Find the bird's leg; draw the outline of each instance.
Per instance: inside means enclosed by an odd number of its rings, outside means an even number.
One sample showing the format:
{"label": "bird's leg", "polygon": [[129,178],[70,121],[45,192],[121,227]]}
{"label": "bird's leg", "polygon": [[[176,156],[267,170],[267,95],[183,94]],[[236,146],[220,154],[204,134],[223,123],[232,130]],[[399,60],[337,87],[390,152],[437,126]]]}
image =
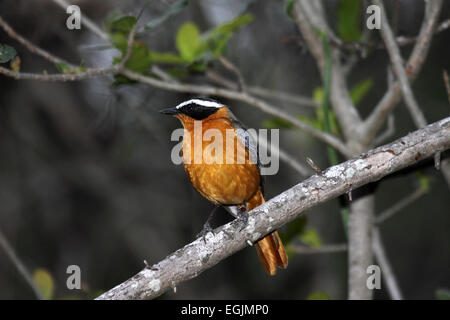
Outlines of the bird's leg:
{"label": "bird's leg", "polygon": [[243,207],[241,209],[241,213],[238,217],[237,219],[240,221],[242,221],[243,227],[239,230],[242,230],[247,226],[248,220],[249,215],[247,207],[247,201],[244,201]]}
{"label": "bird's leg", "polygon": [[219,206],[216,205],[209,215],[201,231],[196,236],[196,238],[198,238],[202,237],[205,243],[206,243],[206,235],[210,232],[214,234],[213,230],[210,224],[210,222],[212,219]]}

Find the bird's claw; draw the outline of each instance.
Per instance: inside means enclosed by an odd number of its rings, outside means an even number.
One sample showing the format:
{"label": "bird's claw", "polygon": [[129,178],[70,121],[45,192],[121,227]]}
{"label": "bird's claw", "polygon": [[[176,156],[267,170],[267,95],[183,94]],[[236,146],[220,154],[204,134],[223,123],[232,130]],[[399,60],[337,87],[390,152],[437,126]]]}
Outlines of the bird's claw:
{"label": "bird's claw", "polygon": [[208,233],[212,233],[214,236],[214,232],[212,228],[209,223],[206,223],[203,227],[203,228],[196,236],[196,238],[202,238],[204,242],[205,244],[206,242],[206,237]]}
{"label": "bird's claw", "polygon": [[248,211],[246,211],[242,212],[238,217],[237,220],[242,222],[242,226],[240,230],[241,231],[247,226],[248,222],[248,220],[249,216]]}

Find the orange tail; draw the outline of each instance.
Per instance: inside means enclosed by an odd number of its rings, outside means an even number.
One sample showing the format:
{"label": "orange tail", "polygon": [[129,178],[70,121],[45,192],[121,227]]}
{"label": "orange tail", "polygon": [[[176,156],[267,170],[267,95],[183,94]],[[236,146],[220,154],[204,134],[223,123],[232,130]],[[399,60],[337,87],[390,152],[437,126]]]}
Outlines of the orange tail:
{"label": "orange tail", "polygon": [[[287,268],[288,261],[286,253],[284,247],[280,238],[277,231],[273,232],[257,242],[255,246],[259,258],[263,266],[267,273],[271,275],[275,275],[276,273],[277,266],[284,268]],[[265,202],[262,194],[260,190],[248,201],[247,206],[248,211],[252,210],[253,208],[257,207]]]}

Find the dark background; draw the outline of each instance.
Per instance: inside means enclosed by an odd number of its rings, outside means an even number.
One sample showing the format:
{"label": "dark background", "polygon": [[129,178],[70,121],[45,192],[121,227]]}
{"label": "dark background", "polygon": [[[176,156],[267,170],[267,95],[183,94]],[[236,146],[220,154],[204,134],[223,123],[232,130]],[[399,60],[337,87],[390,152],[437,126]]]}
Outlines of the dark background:
{"label": "dark background", "polygon": [[[144,266],[143,260],[154,263],[191,241],[200,230],[212,206],[193,190],[182,167],[171,163],[171,131],[180,126],[177,120],[158,114],[158,110],[176,105],[192,96],[167,91],[140,84],[111,87],[112,79],[107,77],[71,83],[45,83],[37,81],[17,81],[0,75],[0,228],[31,273],[41,267],[49,272],[55,283],[53,298],[91,298],[129,278]],[[246,248],[190,281],[180,284],[176,294],[169,292],[162,299],[259,299],[304,299],[313,292],[325,292],[333,299],[346,299],[347,262],[345,253],[291,256],[288,268],[271,277],[264,272],[253,249]],[[406,299],[434,299],[436,290],[450,287],[450,204],[449,189],[440,173],[431,168],[424,170],[431,182],[431,191],[381,226],[383,242]],[[314,89],[322,85],[314,60],[303,46],[296,26],[284,12],[285,2],[265,0],[251,2],[246,10],[256,17],[252,23],[238,31],[229,42],[226,57],[239,67],[248,84],[311,97]],[[76,64],[82,61],[88,66],[108,66],[117,52],[113,50],[99,50],[96,46],[104,43],[84,27],[79,31],[68,31],[65,26],[67,15],[51,1],[1,0],[0,15],[18,31],[39,46]],[[429,123],[448,116],[450,108],[442,78],[442,69],[450,70],[450,29],[434,36],[428,59],[412,89]],[[203,31],[241,14],[248,4],[244,1],[191,1],[183,11],[140,39],[155,50],[174,51],[174,35],[183,23],[193,20]],[[359,106],[363,117],[371,111],[386,89],[386,71],[389,60],[384,49],[377,49],[357,64],[348,78],[349,87],[369,77],[375,84]],[[150,2],[141,19],[145,21],[161,14],[172,1],[75,1],[81,7],[83,13],[101,25],[106,16],[113,11],[138,14],[144,3]],[[345,242],[338,201],[334,200],[306,212],[309,228],[316,228],[324,244]],[[302,163],[308,155],[322,168],[328,167],[325,145],[297,130],[281,129],[280,145]],[[418,188],[417,174],[404,174],[381,182],[376,190],[376,213],[381,212]],[[0,251],[0,299],[33,299],[34,295],[4,253]],[[397,35],[416,36],[423,16],[423,1],[399,1]],[[0,41],[16,48],[21,59],[23,72],[56,72],[54,66],[35,55],[0,31]],[[266,199],[271,198],[305,178],[281,162],[279,174],[266,178]],[[263,121],[272,118],[243,103],[221,99],[248,127],[261,128]],[[395,110],[395,135],[389,141],[416,129],[406,109],[401,103]],[[66,267],[72,264],[80,265],[82,271],[83,291],[71,291],[66,288]],[[313,109],[276,101],[277,106],[293,114],[314,115]],[[337,1],[325,1],[330,24],[335,26]],[[445,1],[440,21],[450,18],[450,3]],[[233,74],[214,63],[211,67],[233,80]],[[190,82],[208,83],[201,74],[185,79]],[[389,298],[383,287],[375,293],[375,298]],[[224,210],[216,225],[230,220]],[[401,51],[406,58],[412,46],[404,46]]]}

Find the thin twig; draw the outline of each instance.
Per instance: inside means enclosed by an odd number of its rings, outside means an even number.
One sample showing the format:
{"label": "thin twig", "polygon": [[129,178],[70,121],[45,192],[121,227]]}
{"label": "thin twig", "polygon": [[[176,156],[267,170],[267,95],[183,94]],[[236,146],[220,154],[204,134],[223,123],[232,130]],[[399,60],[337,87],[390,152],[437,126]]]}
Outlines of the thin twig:
{"label": "thin twig", "polygon": [[[121,65],[116,65],[108,68],[92,68],[80,73],[57,75],[44,75],[24,73],[19,73],[0,67],[0,73],[18,79],[26,79],[46,81],[74,81],[89,78],[96,76],[115,75],[119,73],[131,79],[167,90],[190,93],[199,94],[221,96],[227,98],[245,102],[271,115],[276,116],[293,124],[294,126],[331,145],[344,155],[350,158],[353,154],[344,143],[337,138],[321,131],[308,124],[301,121],[282,111],[278,110],[264,101],[258,99],[246,93],[206,86],[192,85],[163,81],[146,76],[127,69],[121,70]],[[90,20],[84,15],[82,20],[87,28],[103,39],[109,41],[108,35],[102,31]],[[52,0],[65,9],[68,5],[67,1],[61,0]]]}
{"label": "thin twig", "polygon": [[[325,77],[326,71],[326,57],[321,37],[317,34],[319,30],[325,33],[322,37],[327,37],[328,40],[336,41],[336,37],[326,21],[324,12],[321,1],[298,0],[294,3],[293,10],[293,15],[298,26],[308,47],[315,58],[323,79]],[[355,136],[354,131],[362,122],[359,113],[353,103],[349,92],[341,63],[341,52],[334,47],[331,53],[331,69],[330,100],[334,111],[344,134],[347,139]]]}
{"label": "thin twig", "polygon": [[125,55],[121,61],[119,65],[120,70],[121,69],[124,69],[126,64],[130,58],[131,57],[133,48],[135,35],[136,33],[136,29],[137,25],[134,25],[128,36],[127,46],[127,50]]}
{"label": "thin twig", "polygon": [[40,56],[55,64],[65,63],[71,68],[77,68],[77,66],[71,64],[63,59],[60,58],[35,45],[25,38],[19,34],[0,16],[0,27],[12,38],[16,40],[27,48],[30,52]]}
{"label": "thin twig", "polygon": [[[407,45],[413,43],[417,41],[418,37],[407,37],[401,36],[396,38],[396,41],[399,46],[402,46]],[[436,35],[441,32],[447,30],[450,26],[450,19],[447,19],[439,24],[436,28],[434,35]]]}
{"label": "thin twig", "polygon": [[386,130],[374,139],[373,145],[375,146],[379,145],[384,142],[395,134],[395,118],[394,114],[390,114],[388,117],[387,125]]}
{"label": "thin twig", "polygon": [[30,273],[23,263],[17,255],[12,247],[6,238],[0,230],[0,246],[13,264],[16,268],[22,277],[32,290],[37,299],[43,300],[42,294],[36,285]]}
{"label": "thin twig", "polygon": [[381,268],[382,274],[382,278],[385,282],[387,286],[387,290],[392,300],[402,300],[403,298],[398,282],[395,276],[391,265],[385,251],[378,228],[374,227],[372,230],[372,239],[373,251],[376,259]]}
{"label": "thin twig", "polygon": [[320,175],[322,174],[322,170],[318,167],[312,159],[308,157],[306,157],[305,160],[308,165],[313,169],[316,174]]}
{"label": "thin twig", "polygon": [[448,74],[446,70],[443,71],[443,76],[446,89],[449,102],[450,105],[450,83]]}
{"label": "thin twig", "polygon": [[[269,99],[273,99],[290,103],[298,105],[304,107],[309,107],[316,108],[320,106],[312,99],[306,97],[269,89],[256,86],[248,86],[247,89],[250,94],[257,96]],[[213,71],[206,71],[206,77],[216,83],[228,89],[234,90],[238,90],[238,86],[233,82],[223,77],[219,74]]]}
{"label": "thin twig", "polygon": [[120,70],[120,65],[114,65],[114,66],[103,68],[89,68],[82,72],[77,73],[59,74],[42,74],[28,73],[16,72],[6,68],[0,66],[0,73],[6,76],[11,77],[17,80],[34,80],[50,82],[59,82],[76,81],[103,76],[113,75],[117,74]]}
{"label": "thin twig", "polygon": [[238,92],[231,90],[218,88],[209,86],[175,83],[170,83],[152,78],[127,69],[121,71],[121,74],[133,80],[166,90],[205,95],[218,96],[244,102],[257,108],[266,113],[284,120],[292,124],[297,128],[306,132],[330,145],[331,145],[344,155],[350,158],[353,154],[341,140],[334,136],[323,132],[281,110],[280,110],[266,102],[244,92]]}
{"label": "thin twig", "polygon": [[[91,20],[84,14],[83,15],[81,19],[81,24],[83,25],[90,30],[99,37],[104,40],[108,42],[110,41],[108,35],[104,32]],[[65,12],[70,5],[67,1],[63,0],[53,0],[56,4],[60,6]]]}
{"label": "thin twig", "polygon": [[[426,4],[425,14],[417,41],[409,58],[406,69],[410,81],[413,81],[419,72],[425,61],[429,50],[430,45],[437,23],[442,6],[442,0],[436,0],[432,1],[427,1]],[[386,118],[399,102],[401,95],[400,83],[397,80],[393,85],[389,87],[383,97],[361,126],[357,131],[359,136],[363,138],[365,143],[370,143],[384,122]]]}
{"label": "thin twig", "polygon": [[400,212],[418,199],[426,193],[421,189],[423,188],[419,188],[414,191],[414,192],[397,202],[391,207],[387,209],[375,217],[375,222],[376,224],[380,224],[384,222],[395,215],[396,214]]}
{"label": "thin twig", "polygon": [[242,74],[238,68],[230,61],[224,57],[222,56],[220,56],[218,60],[219,60],[222,65],[227,69],[234,73],[236,76],[238,80],[239,85],[238,88],[239,91],[247,91],[246,83],[245,82]]}
{"label": "thin twig", "polygon": [[318,254],[337,253],[346,252],[347,250],[347,244],[343,243],[344,244],[334,244],[324,245],[316,248],[314,247],[309,247],[302,245],[290,245],[289,247],[294,253],[299,254]]}
{"label": "thin twig", "polygon": [[403,60],[401,56],[400,50],[397,44],[392,30],[389,24],[384,6],[381,0],[373,0],[373,3],[380,7],[382,23],[381,26],[381,33],[387,48],[394,71],[400,83],[400,87],[407,107],[417,127],[420,128],[426,126],[427,122],[414,96],[403,64]]}

